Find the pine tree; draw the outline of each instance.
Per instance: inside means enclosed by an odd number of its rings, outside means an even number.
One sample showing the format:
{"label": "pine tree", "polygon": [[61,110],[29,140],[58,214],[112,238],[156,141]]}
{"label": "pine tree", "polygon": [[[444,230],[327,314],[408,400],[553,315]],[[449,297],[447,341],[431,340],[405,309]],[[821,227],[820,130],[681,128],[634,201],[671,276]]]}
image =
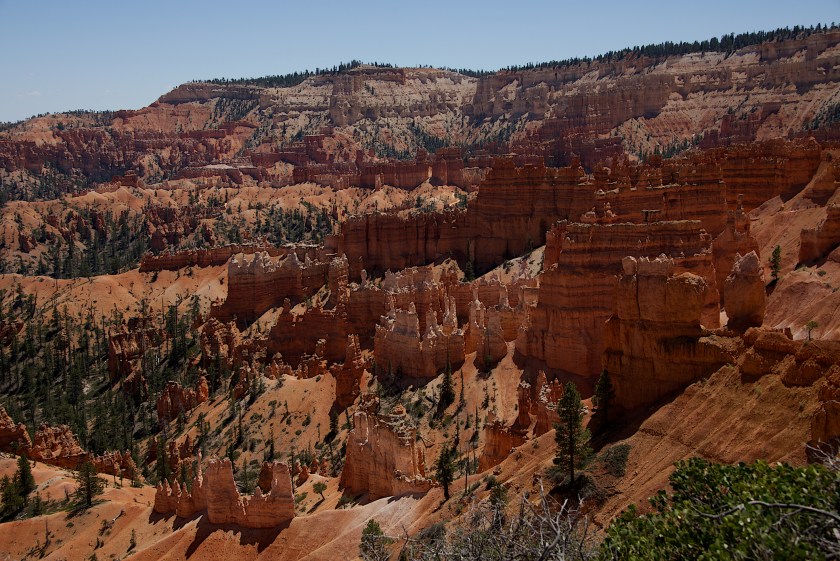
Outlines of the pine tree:
{"label": "pine tree", "polygon": [[438,481],[443,487],[445,500],[450,499],[450,486],[454,480],[455,470],[455,450],[446,443],[442,449],[436,465],[436,477]]}
{"label": "pine tree", "polygon": [[15,482],[24,504],[28,503],[28,496],[35,487],[35,482],[28,459],[23,456],[18,456],[18,469],[15,475]]}
{"label": "pine tree", "polygon": [[451,368],[448,362],[445,370],[440,390],[440,394],[438,404],[438,413],[442,415],[446,408],[455,401],[455,395],[452,378]]}
{"label": "pine tree", "polygon": [[769,260],[771,271],[771,275],[774,282],[778,280],[781,268],[781,249],[780,245],[776,245]]}
{"label": "pine tree", "polygon": [[818,322],[814,320],[809,320],[804,326],[807,330],[807,341],[811,342],[812,336],[812,330],[818,328],[819,326]]}
{"label": "pine tree", "polygon": [[313,484],[313,491],[321,496],[322,501],[325,500],[324,494],[323,494],[327,487],[327,485],[322,481],[318,481]]}
{"label": "pine tree", "polygon": [[615,392],[610,379],[609,374],[605,368],[599,377],[595,387],[593,398],[593,404],[595,407],[595,413],[600,419],[605,426],[609,423],[609,410],[610,402],[615,398]]}
{"label": "pine tree", "polygon": [[167,455],[167,441],[165,431],[162,432],[157,441],[157,458],[156,469],[158,477],[161,482],[170,478],[171,472]]}
{"label": "pine tree", "polygon": [[370,519],[367,523],[362,532],[360,547],[360,556],[363,561],[387,561],[390,556],[390,552],[387,546],[391,544],[393,540],[385,536],[380,525],[376,520]]}
{"label": "pine tree", "polygon": [[578,390],[573,382],[569,382],[565,385],[563,395],[557,409],[560,421],[555,424],[557,451],[554,462],[558,469],[568,473],[572,485],[575,481],[575,467],[581,465],[591,451],[588,445],[590,434],[583,426],[583,408]]}
{"label": "pine tree", "polygon": [[330,414],[329,431],[325,438],[325,441],[330,442],[333,440],[338,433],[339,428],[338,423],[338,412],[333,412]]}
{"label": "pine tree", "polygon": [[86,508],[91,506],[95,497],[101,494],[104,489],[104,483],[98,476],[94,465],[89,462],[84,462],[79,467],[75,477],[77,488],[75,495],[81,506]]}
{"label": "pine tree", "polygon": [[2,500],[2,514],[4,517],[16,514],[23,509],[24,505],[20,492],[16,482],[7,476],[3,476],[0,480],[0,497]]}

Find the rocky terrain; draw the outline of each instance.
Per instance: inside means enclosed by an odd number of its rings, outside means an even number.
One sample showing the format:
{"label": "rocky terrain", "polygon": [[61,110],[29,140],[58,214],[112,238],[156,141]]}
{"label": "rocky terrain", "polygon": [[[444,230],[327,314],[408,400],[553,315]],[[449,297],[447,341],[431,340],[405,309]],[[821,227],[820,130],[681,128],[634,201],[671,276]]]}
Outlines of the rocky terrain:
{"label": "rocky terrain", "polygon": [[[595,455],[586,468],[586,512],[601,533],[623,509],[666,488],[675,461],[693,457],[728,463],[761,459],[805,465],[840,445],[840,120],[840,30],[827,29],[736,48],[658,55],[640,53],[482,73],[356,64],[280,86],[267,79],[184,83],[142,110],[47,115],[0,129],[0,373],[0,475],[14,475],[19,454],[33,463],[34,486],[24,508],[0,511],[0,554],[13,558],[258,559],[355,559],[364,524],[375,518],[389,536],[411,537],[437,523],[454,524],[502,484],[512,498],[546,489],[557,499],[580,498],[552,476],[558,408],[572,381],[581,394]],[[69,514],[79,467],[89,464],[109,485],[93,504]],[[612,379],[611,423],[598,419],[596,387],[604,372]],[[628,450],[621,473],[601,466],[616,447]],[[456,475],[451,490],[442,478],[441,459],[451,457]]]}

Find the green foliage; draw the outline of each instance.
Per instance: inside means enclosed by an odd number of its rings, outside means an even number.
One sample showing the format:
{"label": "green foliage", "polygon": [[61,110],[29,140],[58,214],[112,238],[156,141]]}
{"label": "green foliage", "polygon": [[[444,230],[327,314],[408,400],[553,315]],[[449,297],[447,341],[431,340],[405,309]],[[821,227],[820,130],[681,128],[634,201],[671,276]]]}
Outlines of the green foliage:
{"label": "green foliage", "polygon": [[360,555],[363,561],[387,561],[390,555],[389,546],[394,541],[384,534],[379,523],[373,519],[369,519],[362,532],[360,547]]}
{"label": "green foliage", "polygon": [[610,51],[593,59],[588,57],[561,60],[506,67],[506,71],[515,72],[537,68],[563,68],[591,62],[613,62],[631,58],[645,57],[654,59],[703,52],[720,52],[730,54],[742,48],[767,42],[804,38],[814,34],[836,29],[836,26],[805,27],[796,25],[792,28],[786,27],[770,31],[751,32],[736,34],[732,33],[702,41],[674,43],[670,41],[627,48],[617,51]]}
{"label": "green foliage", "polygon": [[781,268],[781,249],[780,245],[776,245],[774,249],[769,260],[771,271],[771,275],[774,282],[778,280]]}
{"label": "green foliage", "polygon": [[441,385],[437,411],[439,415],[442,415],[445,410],[455,401],[455,395],[452,377],[451,366],[447,364]]}
{"label": "green foliage", "polygon": [[[324,75],[335,75],[345,73],[363,64],[361,61],[353,59],[348,63],[341,63],[331,68],[316,68],[314,72],[308,70],[301,72],[296,72],[283,75],[273,75],[262,77],[233,79],[221,78],[199,81],[217,84],[248,85],[273,88],[278,87],[292,87],[301,83],[306,79],[313,76]],[[382,68],[393,68],[392,64],[373,62],[366,65]]]}
{"label": "green foliage", "polygon": [[836,103],[832,103],[823,107],[817,115],[808,123],[806,123],[806,130],[811,129],[812,130],[832,126],[840,122],[840,102]]}
{"label": "green foliage", "polygon": [[809,320],[804,326],[807,330],[807,340],[810,342],[812,338],[812,331],[817,328],[819,327],[819,323],[814,320]]}
{"label": "green foliage", "polygon": [[9,519],[21,511],[24,507],[24,501],[19,488],[15,479],[4,476],[0,481],[0,493],[2,496],[2,519]]}
{"label": "green foliage", "polygon": [[24,503],[26,503],[28,495],[35,489],[35,482],[28,459],[22,455],[18,457],[18,466],[15,476],[15,481]]}
{"label": "green foliage", "polygon": [[673,493],[669,496],[663,490],[651,500],[653,512],[642,515],[632,506],[611,524],[601,550],[600,559],[635,560],[684,559],[814,559],[835,558],[840,545],[838,508],[840,504],[840,474],[819,465],[798,468],[785,465],[771,466],[761,460],[753,464],[719,465],[697,458],[679,462],[670,480]]}
{"label": "green foliage", "polygon": [[454,480],[455,474],[455,461],[457,457],[457,452],[446,443],[441,451],[440,455],[436,464],[436,478],[443,488],[445,500],[450,499],[450,486]]}
{"label": "green foliage", "polygon": [[616,477],[624,477],[626,470],[626,466],[628,459],[631,446],[625,443],[616,444],[607,449],[603,458],[603,464],[608,473]]}
{"label": "green foliage", "polygon": [[327,484],[322,481],[318,481],[313,484],[313,491],[321,496],[322,500],[324,499],[324,495],[323,494],[326,489],[327,489]]}
{"label": "green foliage", "polygon": [[104,483],[98,476],[95,468],[93,464],[89,462],[84,462],[79,466],[75,476],[77,487],[75,494],[76,499],[79,506],[85,508],[90,507],[97,496],[101,495],[104,490]]}
{"label": "green foliage", "polygon": [[615,392],[610,379],[609,373],[604,369],[598,379],[594,391],[593,400],[593,404],[595,408],[595,413],[605,425],[609,423],[609,406],[615,396]]}
{"label": "green foliage", "polygon": [[559,471],[558,475],[562,473],[568,474],[572,485],[575,481],[575,468],[580,467],[590,454],[589,441],[590,437],[589,432],[583,426],[584,411],[580,396],[574,383],[568,381],[564,387],[563,396],[557,408],[560,421],[555,424],[557,450],[554,463]]}

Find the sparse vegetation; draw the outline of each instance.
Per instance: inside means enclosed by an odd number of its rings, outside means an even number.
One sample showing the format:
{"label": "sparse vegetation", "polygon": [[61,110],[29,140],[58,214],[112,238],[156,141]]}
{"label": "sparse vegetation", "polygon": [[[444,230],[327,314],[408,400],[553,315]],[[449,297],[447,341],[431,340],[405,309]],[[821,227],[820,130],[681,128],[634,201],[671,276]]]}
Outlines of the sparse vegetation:
{"label": "sparse vegetation", "polygon": [[773,282],[777,281],[779,277],[781,268],[781,247],[778,245],[776,245],[773,251],[769,260],[770,267],[771,271],[771,275]]}
{"label": "sparse vegetation", "polygon": [[104,483],[98,476],[95,468],[91,462],[84,462],[78,468],[75,474],[75,479],[77,486],[75,493],[78,505],[82,508],[88,508],[93,505],[94,499],[104,492]]}
{"label": "sparse vegetation", "polygon": [[560,421],[555,424],[557,451],[554,459],[556,479],[562,480],[562,476],[568,476],[571,485],[575,484],[575,468],[581,466],[588,457],[591,451],[589,447],[589,431],[583,427],[583,420],[584,412],[580,396],[574,383],[568,381],[564,387],[564,392],[557,409]]}

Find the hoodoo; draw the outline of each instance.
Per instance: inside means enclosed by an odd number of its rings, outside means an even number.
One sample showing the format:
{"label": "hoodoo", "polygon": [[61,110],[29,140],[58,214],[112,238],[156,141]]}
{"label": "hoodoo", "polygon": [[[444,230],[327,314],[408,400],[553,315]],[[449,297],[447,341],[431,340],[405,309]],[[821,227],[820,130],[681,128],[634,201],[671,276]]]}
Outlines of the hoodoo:
{"label": "hoodoo", "polygon": [[[146,108],[46,114],[0,125],[0,559],[277,559],[282,561],[405,559],[694,559],[699,551],[746,558],[836,558],[840,550],[840,28],[831,23],[638,46],[593,57],[506,67],[495,72],[351,62],[313,71],[249,78],[206,79],[175,86]],[[12,94],[0,97],[0,120],[12,117],[11,106],[59,102],[68,92],[54,61],[104,61],[111,82],[96,91],[127,89],[113,80],[121,66],[147,68],[129,55],[140,43],[106,37],[113,28],[126,36],[148,36],[141,16],[119,6],[38,34],[36,14],[28,3],[2,10],[10,45],[37,36],[46,47],[9,59]],[[223,17],[183,25],[213,38],[213,59],[232,61],[230,49],[271,53],[277,39],[254,26],[254,12],[228,9]],[[300,54],[347,37],[359,10],[343,18],[321,2],[318,38],[304,36],[310,19],[262,5],[259,21],[296,21],[283,27],[283,44],[303,45]],[[450,23],[483,12],[489,36],[504,36],[514,58],[523,38],[563,41],[568,34],[540,34],[532,13],[507,11],[504,31],[482,5],[478,11],[453,4],[445,12]],[[403,22],[378,13],[375,44],[415,49]],[[193,51],[156,32],[155,44],[191,69]],[[419,4],[414,28],[435,30],[429,16],[442,11]],[[728,11],[734,26],[767,7]],[[790,17],[815,17],[807,2],[789,6]],[[606,37],[615,14],[599,14],[597,31]],[[569,15],[541,5],[545,22]],[[452,32],[442,39],[449,46],[468,35]],[[31,69],[15,67],[38,59],[38,84]],[[79,40],[79,33],[104,33],[100,41]],[[169,76],[166,57],[156,61],[160,76]],[[254,30],[243,43],[231,29]]]}

